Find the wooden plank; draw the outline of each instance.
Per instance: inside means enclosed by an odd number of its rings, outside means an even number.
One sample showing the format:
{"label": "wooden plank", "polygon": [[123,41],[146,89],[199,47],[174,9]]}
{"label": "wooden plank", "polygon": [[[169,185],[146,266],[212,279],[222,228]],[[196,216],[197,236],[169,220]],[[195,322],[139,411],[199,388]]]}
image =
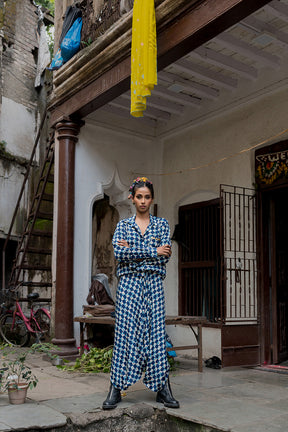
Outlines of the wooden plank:
{"label": "wooden plank", "polygon": [[[193,330],[193,337],[197,339],[197,344],[192,345],[180,346],[174,346],[170,348],[167,348],[167,351],[192,350],[197,349],[198,351],[198,371],[201,372],[203,371],[203,361],[202,334],[202,324],[207,321],[206,317],[180,316],[166,316],[165,321],[166,325],[192,325],[197,326],[198,330],[198,335]],[[80,322],[80,355],[82,355],[84,351],[84,324],[115,324],[115,319],[109,316],[100,316],[96,317],[88,316],[83,315],[83,316],[74,317],[74,322]]]}
{"label": "wooden plank", "polygon": [[174,346],[170,348],[167,348],[167,351],[178,351],[182,350],[197,349],[199,348],[198,345],[190,345],[186,346]]}

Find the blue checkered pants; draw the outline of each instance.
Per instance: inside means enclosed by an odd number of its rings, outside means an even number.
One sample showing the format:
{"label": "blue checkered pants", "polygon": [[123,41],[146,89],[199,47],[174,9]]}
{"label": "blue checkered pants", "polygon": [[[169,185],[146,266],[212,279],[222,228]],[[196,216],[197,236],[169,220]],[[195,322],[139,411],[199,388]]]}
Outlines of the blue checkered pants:
{"label": "blue checkered pants", "polygon": [[114,348],[111,369],[111,382],[117,388],[122,390],[126,389],[140,379],[144,371],[145,373],[143,382],[150,389],[155,392],[161,389],[164,385],[168,377],[169,371],[169,364],[167,358],[165,332],[165,306],[163,286],[163,281],[160,275],[154,273],[144,272],[146,273],[123,275],[120,279],[117,292]]}

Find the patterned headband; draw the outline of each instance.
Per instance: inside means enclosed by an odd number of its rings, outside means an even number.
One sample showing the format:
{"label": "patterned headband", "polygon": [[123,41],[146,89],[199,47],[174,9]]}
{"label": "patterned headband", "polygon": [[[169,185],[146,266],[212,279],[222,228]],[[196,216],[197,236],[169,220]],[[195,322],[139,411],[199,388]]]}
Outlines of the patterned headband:
{"label": "patterned headband", "polygon": [[152,182],[147,179],[149,178],[143,177],[137,177],[133,182],[129,189],[129,194],[128,198],[130,199],[132,197],[132,193],[135,187],[138,183],[144,183],[150,185],[152,185]]}

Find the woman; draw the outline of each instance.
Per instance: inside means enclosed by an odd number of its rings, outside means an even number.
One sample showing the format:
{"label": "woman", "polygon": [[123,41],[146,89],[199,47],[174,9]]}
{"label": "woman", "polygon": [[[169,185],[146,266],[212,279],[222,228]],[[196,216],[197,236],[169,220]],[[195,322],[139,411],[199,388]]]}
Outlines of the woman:
{"label": "woman", "polygon": [[156,400],[171,408],[179,408],[179,403],[172,396],[168,377],[169,373],[169,364],[167,359],[165,329],[165,311],[163,283],[166,273],[166,265],[171,255],[170,231],[168,223],[165,219],[152,216],[149,212],[154,196],[153,184],[145,177],[135,179],[130,189],[130,195],[136,210],[136,215],[130,218],[122,220],[118,223],[112,241],[115,256],[118,261],[117,274],[119,281],[117,292],[114,349],[111,370],[111,383],[109,393],[103,404],[103,409],[114,409],[121,400],[121,390],[126,389],[140,379],[144,371],[145,373],[143,381],[148,388],[157,393]]}

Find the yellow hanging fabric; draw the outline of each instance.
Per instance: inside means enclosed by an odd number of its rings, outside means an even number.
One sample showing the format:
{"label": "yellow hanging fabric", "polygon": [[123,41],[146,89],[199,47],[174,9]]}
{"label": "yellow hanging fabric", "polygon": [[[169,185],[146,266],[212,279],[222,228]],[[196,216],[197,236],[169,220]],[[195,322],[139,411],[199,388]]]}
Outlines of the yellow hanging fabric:
{"label": "yellow hanging fabric", "polygon": [[157,83],[157,57],[156,34],[156,25],[154,0],[134,0],[132,27],[131,65],[131,115],[135,117],[143,117],[143,112],[146,108],[146,97],[151,95],[151,91]]}

